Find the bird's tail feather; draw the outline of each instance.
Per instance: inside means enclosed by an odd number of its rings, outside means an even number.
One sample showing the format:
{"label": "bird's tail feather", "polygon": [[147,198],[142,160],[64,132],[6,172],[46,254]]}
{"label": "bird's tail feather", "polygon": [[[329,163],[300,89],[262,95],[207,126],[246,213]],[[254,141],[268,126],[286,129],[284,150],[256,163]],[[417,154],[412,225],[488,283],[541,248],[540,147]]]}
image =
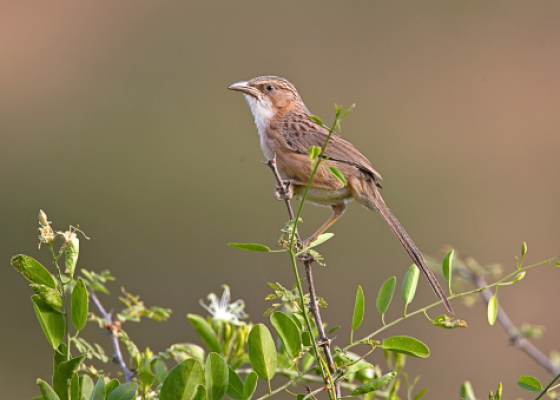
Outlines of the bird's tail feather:
{"label": "bird's tail feather", "polygon": [[368,190],[368,201],[363,202],[364,206],[379,212],[382,217],[406,250],[413,261],[420,269],[427,279],[434,292],[443,302],[448,312],[455,314],[444,292],[432,271],[428,266],[421,253],[397,219],[392,213],[386,204],[378,190],[374,185],[369,185]]}

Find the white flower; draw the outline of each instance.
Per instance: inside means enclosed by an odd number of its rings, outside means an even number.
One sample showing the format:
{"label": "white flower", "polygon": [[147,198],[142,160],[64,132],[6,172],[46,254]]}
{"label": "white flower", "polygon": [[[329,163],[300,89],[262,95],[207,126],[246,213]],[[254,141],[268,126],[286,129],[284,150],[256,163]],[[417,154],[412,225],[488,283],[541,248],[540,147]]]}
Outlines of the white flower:
{"label": "white flower", "polygon": [[245,305],[243,300],[238,300],[233,303],[230,303],[231,298],[230,293],[230,289],[227,285],[223,285],[224,291],[220,301],[214,293],[210,293],[206,298],[210,301],[209,305],[204,304],[202,300],[199,301],[202,306],[212,315],[212,321],[231,323],[235,325],[240,325],[243,323],[239,320],[248,317],[244,310]]}

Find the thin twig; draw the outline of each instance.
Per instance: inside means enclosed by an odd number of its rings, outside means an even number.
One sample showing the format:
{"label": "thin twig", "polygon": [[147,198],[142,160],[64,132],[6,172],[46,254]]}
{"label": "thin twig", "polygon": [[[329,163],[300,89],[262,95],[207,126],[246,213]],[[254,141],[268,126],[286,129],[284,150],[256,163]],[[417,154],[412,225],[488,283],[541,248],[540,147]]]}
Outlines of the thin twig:
{"label": "thin twig", "polygon": [[122,353],[120,348],[119,335],[119,326],[113,322],[112,317],[112,313],[108,313],[104,308],[93,290],[90,293],[90,297],[91,299],[97,307],[102,317],[106,322],[108,329],[111,333],[111,338],[115,354],[114,359],[116,360],[124,374],[126,382],[130,382],[135,374],[135,372],[127,367],[124,361]]}
{"label": "thin twig", "polygon": [[[310,302],[309,309],[314,318],[319,335],[320,342],[319,345],[323,348],[325,356],[327,360],[328,367],[331,375],[336,371],[334,360],[332,356],[331,348],[330,344],[331,340],[327,336],[324,329],[320,312],[318,305],[311,266],[314,260],[311,256],[303,254],[303,260],[309,288],[310,298]],[[283,180],[278,171],[275,160],[270,160],[265,163],[272,171],[277,181],[279,186],[285,189]],[[294,213],[289,198],[284,199],[290,219],[291,222],[294,218]],[[335,382],[336,398],[341,398],[340,386],[340,382]],[[298,243],[301,243],[301,239],[298,232],[296,231],[296,238]]]}
{"label": "thin twig", "polygon": [[[526,338],[519,334],[519,330],[518,330],[502,307],[498,304],[497,320],[507,333],[512,344],[523,351],[532,358],[552,375],[556,375],[560,374],[560,369],[545,355]],[[488,284],[484,277],[477,273],[465,267],[459,267],[460,273],[467,277],[477,288],[483,288],[488,286]],[[490,301],[494,294],[488,289],[485,289],[480,293],[486,304]]]}

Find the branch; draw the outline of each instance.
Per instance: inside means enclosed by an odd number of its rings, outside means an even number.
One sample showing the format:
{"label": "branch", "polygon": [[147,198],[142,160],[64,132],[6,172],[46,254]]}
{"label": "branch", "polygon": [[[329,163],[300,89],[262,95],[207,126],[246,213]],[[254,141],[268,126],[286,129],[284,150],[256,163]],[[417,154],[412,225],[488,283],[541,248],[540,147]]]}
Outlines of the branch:
{"label": "branch", "polygon": [[[303,261],[309,287],[310,299],[310,303],[309,307],[310,311],[314,317],[320,340],[319,344],[323,349],[326,358],[329,371],[331,376],[333,375],[336,370],[335,365],[330,346],[331,341],[327,336],[324,329],[320,312],[318,305],[311,266],[314,260],[309,254],[303,254]],[[275,160],[270,160],[265,163],[272,171],[279,186],[280,187],[285,189],[283,181],[277,169]],[[284,199],[290,219],[290,221],[294,220],[294,213],[289,198]],[[336,398],[341,398],[340,384],[337,380],[335,383]],[[296,229],[295,235],[296,233],[297,242],[300,243],[301,239]],[[324,382],[327,384],[330,382]]]}
{"label": "branch", "polygon": [[106,322],[107,329],[111,332],[111,338],[115,354],[113,357],[114,359],[119,365],[124,374],[126,382],[131,382],[132,378],[135,374],[135,372],[127,367],[124,361],[122,353],[120,349],[119,334],[120,328],[120,324],[113,323],[112,317],[112,313],[107,313],[103,306],[97,297],[93,289],[90,293],[90,297],[91,299],[97,307],[102,317]]}
{"label": "branch", "polygon": [[[518,330],[502,307],[498,304],[497,320],[507,333],[512,344],[523,351],[554,376],[560,374],[560,369],[545,355],[526,338],[519,334],[519,330]],[[471,281],[478,289],[488,287],[488,284],[483,276],[463,266],[458,268],[461,274]],[[489,289],[485,289],[480,293],[487,305],[494,294]]]}

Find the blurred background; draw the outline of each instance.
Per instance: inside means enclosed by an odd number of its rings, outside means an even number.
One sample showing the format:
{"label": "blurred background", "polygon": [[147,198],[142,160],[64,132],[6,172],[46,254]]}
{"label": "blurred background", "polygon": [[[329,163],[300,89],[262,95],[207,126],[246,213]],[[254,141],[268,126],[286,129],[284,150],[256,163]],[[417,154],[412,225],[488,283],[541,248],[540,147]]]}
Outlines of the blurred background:
{"label": "blurred background", "polygon": [[[294,283],[287,255],[249,253],[227,247],[227,242],[259,242],[273,247],[287,218],[284,206],[273,198],[274,177],[264,165],[254,121],[241,94],[226,90],[229,83],[271,73],[293,81],[310,110],[328,123],[334,116],[333,103],[358,106],[343,123],[343,136],[355,144],[383,176],[383,196],[424,254],[441,255],[442,245],[454,245],[459,255],[471,255],[482,263],[498,262],[511,271],[523,240],[529,244],[528,264],[559,254],[560,186],[560,3],[556,1],[436,1],[274,2],[142,1],[0,1],[0,203],[1,273],[0,398],[27,399],[39,393],[34,380],[50,378],[52,353],[33,312],[28,284],[9,264],[10,256],[23,252],[49,265],[48,250],[37,250],[37,213],[43,208],[57,231],[78,224],[92,240],[82,240],[79,267],[97,271],[109,268],[118,280],[109,285],[111,296],[100,297],[108,308],[117,307],[121,285],[149,304],[173,308],[174,314],[167,323],[146,322],[124,327],[139,345],[159,352],[175,342],[198,341],[184,314],[205,312],[197,302],[210,292],[221,293],[221,284],[230,284],[233,299],[244,299],[253,322],[265,321],[267,282]],[[407,333],[424,341],[433,351],[427,360],[408,359],[408,373],[422,376],[417,388],[430,387],[429,399],[457,398],[461,382],[469,379],[482,399],[502,381],[507,399],[529,397],[515,385],[520,375],[533,375],[547,383],[551,378],[546,371],[508,343],[507,335],[499,326],[489,327],[483,304],[468,308],[455,301],[456,316],[466,320],[470,328],[450,331],[433,327],[421,316],[385,332],[387,336]],[[357,334],[359,338],[381,325],[374,303],[378,288],[389,277],[396,274],[399,285],[411,261],[379,216],[352,203],[344,218],[331,229],[337,236],[321,249],[328,266],[315,269],[317,291],[330,304],[323,317],[331,326],[342,325],[336,345],[347,343],[356,287],[364,286],[367,318]],[[533,271],[514,288],[502,288],[499,299],[517,326],[527,323],[547,326],[544,337],[534,343],[546,354],[560,347],[559,290],[560,270],[544,266]],[[306,205],[302,233],[308,235],[331,214],[329,210]],[[424,279],[411,309],[436,301]],[[89,338],[110,348],[109,338],[91,326]],[[387,319],[401,315],[402,300],[396,295]],[[432,318],[445,310],[431,311]],[[382,362],[379,353],[371,361]]]}

